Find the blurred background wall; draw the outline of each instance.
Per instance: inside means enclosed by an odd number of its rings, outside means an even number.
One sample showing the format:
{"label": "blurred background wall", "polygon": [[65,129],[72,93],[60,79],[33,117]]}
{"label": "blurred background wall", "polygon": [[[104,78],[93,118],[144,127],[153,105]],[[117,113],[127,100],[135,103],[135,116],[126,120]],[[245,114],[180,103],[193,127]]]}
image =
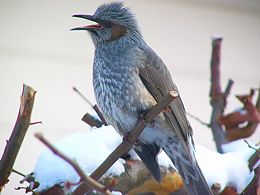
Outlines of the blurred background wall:
{"label": "blurred background wall", "polygon": [[[43,121],[42,125],[31,126],[26,136],[15,164],[14,168],[24,173],[28,173],[32,171],[38,156],[44,148],[33,136],[35,132],[42,132],[50,141],[54,142],[71,133],[87,130],[87,125],[82,122],[81,117],[88,111],[92,110],[71,88],[76,85],[87,97],[91,102],[95,103],[92,87],[92,64],[94,48],[88,34],[84,32],[70,32],[70,28],[80,25],[85,25],[87,21],[76,19],[70,16],[75,13],[93,13],[98,5],[107,1],[99,1],[81,0],[77,1],[61,0],[0,0],[0,150],[1,154],[14,125],[19,107],[22,88],[23,83],[30,85],[37,91],[32,117],[32,121]],[[180,90],[187,111],[205,121],[209,121],[211,110],[209,103],[209,66],[211,51],[211,38],[214,33],[224,37],[222,53],[222,81],[223,87],[226,85],[228,78],[232,78],[235,83],[228,101],[227,111],[231,111],[241,104],[234,98],[234,94],[248,92],[250,87],[259,87],[260,79],[260,2],[256,0],[204,0],[192,1],[164,0],[160,1],[150,0],[132,0],[125,2],[136,15],[144,37],[148,44],[158,53],[168,66]],[[195,132],[195,141],[215,150],[212,138],[211,131],[194,120],[190,119]],[[19,186],[20,176],[12,174],[9,182],[2,194],[5,195],[25,193],[13,189]],[[259,141],[260,134],[259,130],[249,139],[253,142]]]}

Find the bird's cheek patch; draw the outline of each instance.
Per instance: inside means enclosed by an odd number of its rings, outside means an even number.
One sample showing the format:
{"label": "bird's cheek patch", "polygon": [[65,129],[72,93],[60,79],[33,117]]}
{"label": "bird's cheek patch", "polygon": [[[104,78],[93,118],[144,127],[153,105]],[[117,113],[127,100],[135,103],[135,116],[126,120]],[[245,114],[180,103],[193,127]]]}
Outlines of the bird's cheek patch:
{"label": "bird's cheek patch", "polygon": [[115,25],[112,27],[112,31],[110,39],[111,41],[116,40],[123,36],[127,33],[127,29],[124,27],[119,25]]}

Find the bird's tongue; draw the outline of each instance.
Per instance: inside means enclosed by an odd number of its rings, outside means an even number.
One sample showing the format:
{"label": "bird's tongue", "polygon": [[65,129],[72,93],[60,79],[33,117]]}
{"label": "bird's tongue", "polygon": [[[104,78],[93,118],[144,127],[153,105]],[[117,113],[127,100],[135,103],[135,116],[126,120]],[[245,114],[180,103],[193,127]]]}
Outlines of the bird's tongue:
{"label": "bird's tongue", "polygon": [[101,28],[103,27],[99,24],[93,24],[85,26],[87,28],[95,28],[96,29]]}

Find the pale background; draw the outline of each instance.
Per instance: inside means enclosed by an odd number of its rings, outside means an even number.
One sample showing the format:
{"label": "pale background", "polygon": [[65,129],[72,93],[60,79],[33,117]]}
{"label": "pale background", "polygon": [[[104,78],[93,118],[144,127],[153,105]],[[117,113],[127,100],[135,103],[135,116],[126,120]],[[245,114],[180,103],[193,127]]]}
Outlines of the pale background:
{"label": "pale background", "polygon": [[[68,29],[76,26],[88,24],[84,20],[76,19],[70,16],[75,13],[93,13],[97,6],[106,1],[97,1],[83,0],[79,1],[59,0],[0,0],[0,89],[1,93],[0,110],[0,154],[1,154],[14,125],[19,107],[23,82],[37,90],[32,117],[32,121],[42,121],[44,125],[37,125],[30,127],[26,136],[15,164],[14,168],[24,173],[28,173],[32,171],[37,158],[44,147],[34,137],[34,132],[42,132],[50,141],[54,142],[71,133],[86,130],[86,125],[81,120],[82,116],[91,109],[79,96],[72,91],[72,86],[77,86],[87,97],[91,102],[95,103],[92,87],[92,71],[93,45],[87,33],[83,32],[72,32]],[[158,53],[168,66],[180,90],[187,111],[205,121],[209,121],[211,110],[209,103],[209,66],[211,50],[211,35],[216,34],[224,36],[222,55],[222,78],[223,88],[226,84],[229,77],[234,79],[235,83],[229,101],[227,110],[230,111],[240,105],[233,94],[248,92],[250,87],[259,87],[260,81],[260,2],[256,0],[209,0],[191,1],[185,0],[179,1],[161,0],[163,1],[131,0],[126,3],[136,15],[145,39],[152,48]],[[215,149],[210,130],[191,119],[195,134],[195,140],[213,150]],[[25,194],[14,190],[19,184],[20,177],[13,174],[2,195]],[[250,140],[254,142],[259,141],[260,133],[259,129]]]}

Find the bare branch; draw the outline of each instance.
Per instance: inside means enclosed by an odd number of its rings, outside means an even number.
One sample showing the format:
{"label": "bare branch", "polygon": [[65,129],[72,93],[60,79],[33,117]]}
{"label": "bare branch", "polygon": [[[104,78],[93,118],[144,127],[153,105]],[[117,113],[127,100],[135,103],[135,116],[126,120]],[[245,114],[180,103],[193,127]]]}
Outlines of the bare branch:
{"label": "bare branch", "polygon": [[86,122],[89,126],[93,127],[97,127],[98,128],[102,126],[103,124],[101,121],[90,114],[88,113],[87,113],[83,116],[82,121]]}
{"label": "bare branch", "polygon": [[12,173],[13,172],[23,177],[27,176],[26,175],[14,169],[12,169]]}
{"label": "bare branch", "polygon": [[[166,107],[179,95],[176,91],[172,91],[168,94],[152,108],[140,119],[134,129],[131,130],[127,136],[127,142],[125,141],[122,142],[107,158],[91,175],[92,179],[98,180],[115,162],[124,154],[130,150],[131,150],[136,141],[138,137],[142,132],[146,126],[146,124],[148,124]],[[88,186],[84,181],[73,193],[73,195],[82,195],[91,189]]]}
{"label": "bare branch", "polygon": [[81,97],[93,108],[95,106],[80,92],[74,85],[73,90]]}
{"label": "bare branch", "polygon": [[5,149],[0,162],[0,191],[1,191],[4,185],[8,182],[8,178],[12,171],[14,163],[22,143],[28,128],[30,124],[30,120],[34,102],[34,99],[36,91],[32,88],[24,84],[22,93],[20,107],[17,119],[14,128],[10,137],[8,141],[7,142]]}
{"label": "bare branch", "polygon": [[79,90],[75,87],[73,87],[73,90],[77,93],[91,106],[95,111],[101,120],[104,125],[107,125],[107,123],[103,115],[96,104],[94,106]]}
{"label": "bare branch", "polygon": [[50,149],[53,153],[61,158],[70,164],[74,169],[80,177],[82,181],[84,181],[87,185],[96,190],[105,194],[110,195],[112,195],[111,194],[107,188],[90,177],[86,176],[82,169],[81,169],[77,163],[69,158],[57,149],[50,143],[40,134],[35,134],[35,137],[39,139],[42,143]]}
{"label": "bare branch", "polygon": [[[244,127],[240,128],[239,126],[231,129],[226,132],[226,140],[231,141],[238,140],[236,139],[246,138],[252,135],[255,131],[259,123],[257,120],[251,120],[250,122],[250,119],[255,117],[255,115],[258,115],[259,117],[260,109],[260,93],[258,93],[258,96],[255,107],[252,102],[249,102],[251,106],[250,110],[247,110],[247,115],[242,116],[245,117],[247,117],[246,121],[249,123]],[[246,109],[246,106],[245,107]]]}
{"label": "bare branch", "polygon": [[98,107],[96,103],[93,108],[95,110],[102,122],[104,124],[107,126],[108,125],[102,113]]}
{"label": "bare branch", "polygon": [[212,47],[211,68],[211,85],[210,94],[212,109],[212,111],[210,123],[213,135],[217,150],[219,153],[223,153],[223,149],[222,149],[221,145],[227,142],[225,138],[225,133],[218,121],[219,117],[222,116],[225,106],[226,102],[226,98],[230,91],[231,87],[233,83],[231,80],[229,81],[224,94],[223,93],[221,89],[220,74],[220,64],[221,46],[222,38],[213,38],[212,43]]}
{"label": "bare branch", "polygon": [[186,112],[187,115],[197,121],[203,125],[207,127],[210,127],[210,124],[203,121],[197,117],[193,115],[190,113]]}
{"label": "bare branch", "polygon": [[221,50],[221,45],[223,38],[221,37],[213,37],[212,42],[212,48],[211,65],[211,84],[210,95],[211,97],[215,97],[222,94],[220,78],[220,68]]}

